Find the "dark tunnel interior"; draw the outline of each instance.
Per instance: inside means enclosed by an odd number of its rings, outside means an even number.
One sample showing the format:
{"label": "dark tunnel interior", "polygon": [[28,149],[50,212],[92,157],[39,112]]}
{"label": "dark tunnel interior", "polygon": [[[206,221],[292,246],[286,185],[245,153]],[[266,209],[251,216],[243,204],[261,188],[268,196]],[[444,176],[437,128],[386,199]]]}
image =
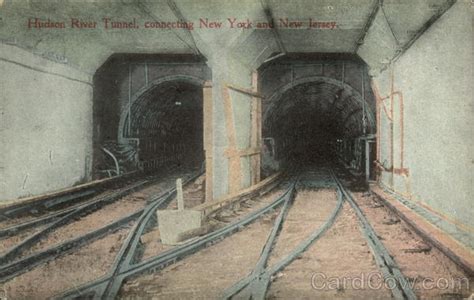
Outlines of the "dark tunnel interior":
{"label": "dark tunnel interior", "polygon": [[202,111],[202,87],[186,82],[173,81],[163,83],[155,87],[137,99],[131,109],[131,120],[126,119],[125,131],[129,137],[140,139],[139,156],[141,161],[149,161],[155,159],[162,160],[171,159],[171,163],[181,166],[198,166],[203,160],[202,128],[203,124]]}
{"label": "dark tunnel interior", "polygon": [[[357,75],[352,74],[352,82],[341,83],[334,80],[329,76],[317,76],[312,80],[305,80],[300,83],[296,81],[290,84],[274,97],[264,106],[263,125],[264,156],[262,166],[264,173],[270,173],[274,169],[278,169],[313,164],[341,162],[361,173],[365,173],[366,155],[365,146],[369,148],[369,161],[375,157],[373,143],[366,143],[368,136],[375,134],[374,117],[374,96],[368,91],[370,86],[368,82],[363,80],[369,76],[358,71]],[[327,65],[332,65],[334,70],[341,69],[341,63],[328,62]],[[349,81],[351,76],[347,71],[345,80]],[[294,73],[294,65],[289,67]],[[363,66],[358,69],[366,72]],[[342,76],[340,71],[336,76]],[[350,86],[355,83],[357,87]]]}
{"label": "dark tunnel interior", "polygon": [[208,75],[208,69],[204,62],[187,57],[178,56],[121,54],[112,56],[97,72],[94,78],[94,170],[96,178],[107,177],[137,171],[154,172],[165,168],[200,168],[204,160],[203,139],[203,88],[201,83]]}

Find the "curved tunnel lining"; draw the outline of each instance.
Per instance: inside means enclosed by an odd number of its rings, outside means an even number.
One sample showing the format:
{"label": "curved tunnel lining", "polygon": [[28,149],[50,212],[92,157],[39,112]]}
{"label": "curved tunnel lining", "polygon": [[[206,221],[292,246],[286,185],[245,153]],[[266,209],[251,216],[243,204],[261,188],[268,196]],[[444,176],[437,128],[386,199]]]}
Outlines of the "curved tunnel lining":
{"label": "curved tunnel lining", "polygon": [[[375,118],[371,104],[367,98],[363,99],[362,95],[349,85],[334,79],[320,76],[315,76],[294,81],[282,87],[272,94],[265,110],[263,121],[264,141],[274,145],[264,145],[271,148],[271,152],[276,159],[283,161],[290,159],[294,161],[299,159],[306,160],[313,156],[327,155],[329,153],[316,153],[319,152],[332,152],[333,157],[341,148],[338,144],[344,140],[349,142],[347,147],[352,153],[356,147],[360,153],[361,149],[360,137],[375,132]],[[354,158],[361,164],[362,157]],[[364,114],[365,122],[361,119]],[[264,158],[269,164],[273,163]],[[363,126],[367,126],[364,133]]]}
{"label": "curved tunnel lining", "polygon": [[[175,76],[173,80],[161,80],[139,93],[123,113],[120,126],[122,141],[135,141],[138,149],[138,159],[141,164],[151,162],[154,167],[172,162],[178,165],[187,164],[198,165],[203,160],[203,118],[202,107],[203,103],[202,86],[203,81],[194,78]],[[133,118],[128,119],[130,112]]]}
{"label": "curved tunnel lining", "polygon": [[184,82],[198,86],[202,89],[205,83],[205,80],[199,77],[192,76],[188,75],[174,75],[170,76],[166,76],[158,79],[151,82],[146,86],[141,89],[132,96],[131,96],[129,101],[123,109],[120,118],[118,130],[118,139],[119,141],[127,137],[127,124],[129,121],[129,115],[133,106],[140,99],[146,96],[146,94],[153,90],[158,86],[166,83],[173,82]]}

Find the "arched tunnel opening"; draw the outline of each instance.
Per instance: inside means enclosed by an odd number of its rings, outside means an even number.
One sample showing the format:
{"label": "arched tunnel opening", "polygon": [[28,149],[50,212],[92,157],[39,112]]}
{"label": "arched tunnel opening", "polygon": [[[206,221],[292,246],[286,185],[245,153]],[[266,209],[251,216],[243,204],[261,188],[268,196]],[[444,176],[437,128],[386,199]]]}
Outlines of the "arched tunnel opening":
{"label": "arched tunnel opening", "polygon": [[126,118],[123,130],[125,139],[139,139],[138,156],[138,161],[144,169],[151,167],[143,164],[183,166],[192,168],[199,167],[204,158],[202,138],[203,131],[202,98],[202,86],[180,80],[165,82],[152,88],[138,98],[132,105]]}
{"label": "arched tunnel opening", "polygon": [[177,168],[186,169],[200,168],[204,160],[203,139],[203,86],[205,81],[210,79],[210,70],[202,58],[188,55],[114,54],[98,70],[94,77],[94,110],[94,178],[111,177],[137,171],[149,173],[159,172]]}
{"label": "arched tunnel opening", "polygon": [[[276,170],[318,164],[341,164],[355,174],[365,176],[367,181],[375,178],[374,162],[376,158],[375,139],[375,100],[370,88],[370,84],[366,66],[361,61],[333,61],[319,60],[311,62],[319,68],[311,74],[298,77],[298,64],[293,61],[279,62],[269,68],[278,75],[276,80],[267,80],[267,86],[278,86],[270,89],[270,95],[264,105],[262,118],[263,144],[262,170],[264,174],[269,174]],[[291,73],[286,81],[284,73]]]}

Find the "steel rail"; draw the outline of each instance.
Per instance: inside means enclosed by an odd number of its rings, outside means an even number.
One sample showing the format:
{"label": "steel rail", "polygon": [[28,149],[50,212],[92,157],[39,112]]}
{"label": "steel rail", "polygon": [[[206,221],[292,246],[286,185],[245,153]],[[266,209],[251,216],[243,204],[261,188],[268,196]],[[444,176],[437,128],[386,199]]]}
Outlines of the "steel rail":
{"label": "steel rail", "polygon": [[[69,252],[73,251],[79,247],[98,239],[119,229],[128,223],[136,219],[142,215],[146,208],[143,208],[135,212],[100,228],[75,238],[33,254],[19,260],[14,261],[0,267],[0,282],[3,282],[22,273],[26,272],[32,268],[45,262],[50,261],[59,256]],[[152,204],[155,202],[170,194],[169,190],[158,196],[153,196],[147,201]]]}
{"label": "steel rail", "polygon": [[[70,213],[83,205],[95,203],[101,200],[109,195],[105,195],[100,197],[91,199],[85,202],[83,202],[49,214],[46,214],[37,218],[8,227],[0,229],[0,238],[1,238],[17,234],[30,228],[43,225],[48,224],[65,215]],[[119,191],[124,188],[116,190]]]}
{"label": "steel rail", "polygon": [[44,229],[32,235],[28,238],[6,251],[0,258],[0,266],[6,265],[15,259],[33,245],[38,242],[48,234],[54,230],[71,222],[77,217],[92,213],[104,205],[109,204],[133,192],[147,183],[149,181],[141,181],[109,195],[91,203],[88,203],[80,206],[74,210],[54,221]]}
{"label": "steel rail", "polygon": [[[176,188],[173,188],[166,194],[154,201],[144,212],[137,223],[133,231],[129,235],[126,241],[121,249],[115,264],[111,272],[112,276],[104,291],[100,298],[113,299],[120,289],[121,282],[115,280],[118,275],[123,271],[127,270],[132,263],[138,248],[141,236],[145,230],[152,216],[154,216],[157,209],[174,198],[177,192]],[[183,183],[186,185],[198,177],[203,174],[199,174],[190,178]]]}
{"label": "steel rail", "polygon": [[11,219],[23,214],[31,213],[35,213],[42,210],[49,209],[52,207],[59,205],[63,205],[69,202],[78,201],[82,200],[84,198],[91,196],[93,197],[98,191],[97,187],[90,187],[84,190],[76,191],[71,193],[58,196],[54,196],[37,202],[31,203],[23,203],[6,207],[0,209],[0,221],[5,220]]}
{"label": "steel rail", "polygon": [[[264,207],[251,213],[244,218],[199,238],[197,238],[138,263],[132,264],[131,258],[134,256],[135,249],[130,250],[124,259],[123,253],[127,251],[125,248],[133,248],[128,246],[132,240],[138,241],[140,235],[133,235],[138,238],[133,239],[131,234],[125,243],[126,247],[121,249],[121,256],[117,261],[114,267],[115,271],[99,279],[79,287],[70,290],[57,297],[59,299],[76,299],[86,297],[90,297],[94,299],[112,299],[116,297],[124,280],[148,271],[162,269],[202,249],[217,243],[226,237],[240,230],[260,217],[264,214],[271,211],[286,201],[292,195],[294,188],[294,183],[284,193],[271,203]],[[129,265],[120,263],[120,261],[126,261]],[[135,226],[139,227],[138,222]],[[141,226],[145,226],[143,222]]]}
{"label": "steel rail", "polygon": [[[286,199],[284,204],[276,220],[268,237],[264,247],[257,263],[249,277],[255,278],[259,276],[264,270],[267,264],[270,254],[273,249],[275,242],[281,231],[282,225],[286,217],[290,203],[294,198],[294,192],[293,192],[291,196]],[[251,298],[252,294],[252,290],[255,288],[253,284],[250,284],[245,287],[245,295],[241,298]],[[240,288],[234,293],[240,292],[244,287],[240,287],[240,285],[236,284]],[[293,191],[295,190],[296,182],[294,182],[292,189]],[[233,296],[234,291],[230,292]],[[226,297],[227,299],[232,297]]]}
{"label": "steel rail", "polygon": [[72,209],[65,210],[57,213],[50,214],[46,216],[38,218],[25,222],[8,227],[4,228],[0,230],[0,238],[3,238],[14,235],[33,227],[39,226],[50,223],[56,219],[65,215],[72,211],[74,208]]}
{"label": "steel rail", "polygon": [[387,282],[393,282],[395,285],[391,287],[391,291],[395,299],[417,299],[417,298],[409,282],[404,276],[395,262],[379,238],[362,211],[354,199],[352,193],[345,188],[341,181],[337,177],[331,169],[331,173],[340,190],[355,212],[359,220],[361,230],[369,245],[372,251],[372,253],[381,272]]}
{"label": "steel rail", "polygon": [[[108,188],[112,185],[120,184],[121,185],[128,185],[127,181],[130,180],[130,176],[137,172],[132,172],[111,178],[98,180],[69,188],[69,190],[63,190],[44,195],[37,196],[38,199],[34,201],[23,201],[26,199],[20,199],[20,203],[13,204],[0,207],[0,221],[2,221],[18,217],[24,214],[36,214],[45,210],[49,210],[59,205],[64,206],[70,203],[76,203],[90,196],[93,197],[102,190]],[[148,177],[142,180],[151,179]]]}
{"label": "steel rail", "polygon": [[15,261],[4,266],[0,267],[0,282],[4,282],[30,270],[34,267],[45,263],[63,255],[73,251],[81,246],[96,240],[119,229],[135,219],[141,214],[143,210],[138,211],[105,226],[97,230],[87,233],[86,234],[52,247],[40,252],[34,253],[22,259]]}
{"label": "steel rail", "polygon": [[[21,217],[26,214],[34,215],[35,218],[40,218],[47,214],[42,212],[53,211],[59,212],[56,208],[58,206],[71,208],[70,203],[78,206],[92,200],[97,197],[97,194],[107,189],[118,190],[121,188],[113,188],[113,186],[127,186],[131,180],[131,176],[139,173],[135,171],[111,178],[94,181],[74,187],[70,188],[70,190],[63,190],[44,195],[37,196],[38,200],[32,201],[20,201],[20,203],[13,204],[2,206],[0,208],[0,222],[11,219]],[[156,174],[151,176],[149,175],[139,179],[143,181],[147,180],[151,182],[159,178],[160,174]],[[172,171],[177,168],[171,168],[166,171]],[[82,201],[88,198],[90,200]],[[98,197],[104,197],[99,195],[98,195]]]}
{"label": "steel rail", "polygon": [[[38,207],[42,207],[45,209],[50,209],[58,205],[64,205],[72,201],[80,201],[85,196],[93,195],[91,199],[74,204],[60,210],[57,210],[50,213],[46,213],[33,219],[0,229],[0,239],[9,236],[17,234],[30,228],[51,223],[56,219],[61,217],[69,213],[82,206],[82,205],[91,204],[101,200],[109,195],[95,196],[96,190],[92,191],[84,191],[79,196],[74,193],[70,194],[43,200],[41,203],[34,203],[29,206],[25,205],[8,211],[5,215],[23,213],[38,209]],[[151,183],[158,179],[158,176],[152,176],[143,179],[144,185]],[[127,188],[128,186],[116,189],[117,192]]]}
{"label": "steel rail", "polygon": [[[107,280],[96,286],[90,291],[86,293],[91,294],[97,299],[104,298],[108,298],[105,294],[109,289],[111,284],[116,275],[126,266],[130,264],[135,256],[141,236],[145,230],[148,223],[154,212],[160,207],[172,200],[176,193],[176,188],[174,187],[158,196],[153,196],[146,208],[140,211],[138,216],[139,218],[122,245],[112,267],[107,276]],[[198,172],[196,175],[191,176],[184,181],[184,186],[203,174]],[[79,297],[83,296],[79,288],[74,290],[80,293]]]}
{"label": "steel rail", "polygon": [[315,230],[307,239],[302,242],[284,258],[272,266],[255,272],[256,269],[246,277],[239,281],[229,288],[224,291],[222,298],[225,299],[230,299],[240,293],[239,298],[254,299],[264,299],[271,280],[271,276],[278,272],[284,268],[297,258],[305,251],[331,227],[336,219],[342,207],[343,201],[342,193],[338,189],[337,196],[337,201],[336,206],[329,217],[324,224]]}

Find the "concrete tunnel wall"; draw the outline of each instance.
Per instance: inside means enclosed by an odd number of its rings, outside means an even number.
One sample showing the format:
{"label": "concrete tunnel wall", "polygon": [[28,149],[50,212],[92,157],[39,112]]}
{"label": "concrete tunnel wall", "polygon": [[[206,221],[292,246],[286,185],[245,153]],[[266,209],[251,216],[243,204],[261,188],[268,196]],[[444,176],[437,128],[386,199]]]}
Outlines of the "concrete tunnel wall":
{"label": "concrete tunnel wall", "polygon": [[60,189],[90,180],[90,175],[92,156],[92,93],[91,76],[68,66],[47,60],[15,46],[0,44],[0,72],[9,76],[2,76],[0,92],[1,103],[0,144],[0,201],[39,194]]}
{"label": "concrete tunnel wall", "polygon": [[[394,91],[401,91],[404,99],[404,168],[408,169],[408,176],[395,175],[392,183],[391,172],[382,172],[382,184],[414,201],[424,203],[437,212],[458,223],[474,226],[472,215],[474,206],[472,188],[472,174],[474,146],[472,137],[474,136],[472,71],[472,66],[466,63],[472,61],[472,46],[473,40],[472,27],[465,28],[465,24],[470,24],[472,15],[463,2],[458,2],[424,33],[393,65]],[[394,167],[399,169],[401,161],[401,143],[399,99],[395,96],[394,131]],[[382,111],[381,161],[390,164],[390,152],[389,125],[385,115]],[[382,97],[389,95],[391,70],[389,68],[373,77]]]}

